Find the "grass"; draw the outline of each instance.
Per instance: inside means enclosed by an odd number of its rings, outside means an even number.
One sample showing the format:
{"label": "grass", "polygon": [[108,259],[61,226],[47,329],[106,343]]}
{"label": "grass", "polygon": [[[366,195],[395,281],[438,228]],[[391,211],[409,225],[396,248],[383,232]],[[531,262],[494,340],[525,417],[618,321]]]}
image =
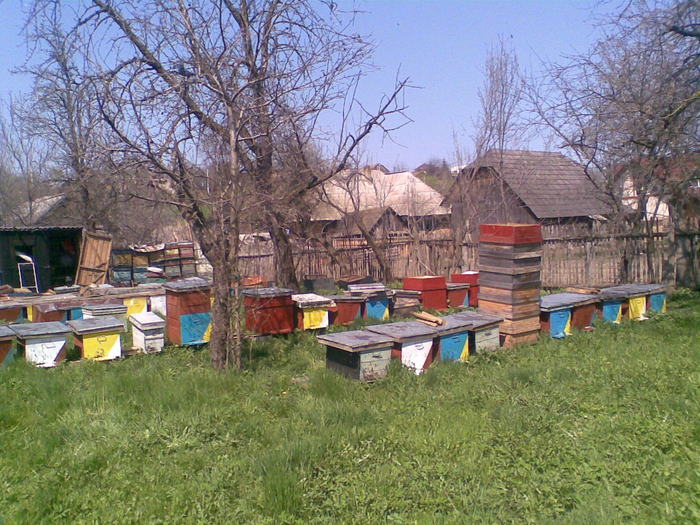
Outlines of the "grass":
{"label": "grass", "polygon": [[560,341],[544,340],[535,345],[474,358],[468,365],[441,363],[418,378],[394,363],[387,380],[369,385],[344,379],[324,369],[322,348],[308,332],[257,342],[252,367],[241,374],[211,370],[205,350],[171,349],[160,355],[139,356],[112,363],[73,362],[51,370],[38,370],[17,359],[0,374],[0,522],[9,523],[502,523],[691,523],[700,521],[700,403],[698,398],[700,343],[700,294],[686,292],[673,298],[668,314],[640,323],[607,326]]}

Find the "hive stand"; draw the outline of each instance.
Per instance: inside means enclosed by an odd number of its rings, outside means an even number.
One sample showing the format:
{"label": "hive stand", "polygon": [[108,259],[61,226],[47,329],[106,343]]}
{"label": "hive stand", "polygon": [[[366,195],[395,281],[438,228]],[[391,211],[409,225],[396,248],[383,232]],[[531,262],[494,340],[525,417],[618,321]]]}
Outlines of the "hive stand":
{"label": "hive stand", "polygon": [[438,358],[438,347],[434,343],[437,333],[435,329],[417,321],[407,321],[380,325],[374,325],[366,327],[367,330],[390,338],[393,342],[392,357],[398,358],[404,366],[411,368],[418,375],[428,368],[432,362]]}
{"label": "hive stand", "polygon": [[66,339],[71,330],[65,324],[58,322],[47,322],[43,323],[33,323],[10,325],[17,336],[17,346],[19,350],[23,350],[27,361],[31,364],[44,368],[53,367],[65,359],[66,351]]}
{"label": "hive stand", "polygon": [[386,376],[391,356],[391,351],[394,341],[389,337],[368,331],[359,330],[320,335],[316,337],[320,342],[326,345],[326,367],[347,377],[364,381],[375,381]]}

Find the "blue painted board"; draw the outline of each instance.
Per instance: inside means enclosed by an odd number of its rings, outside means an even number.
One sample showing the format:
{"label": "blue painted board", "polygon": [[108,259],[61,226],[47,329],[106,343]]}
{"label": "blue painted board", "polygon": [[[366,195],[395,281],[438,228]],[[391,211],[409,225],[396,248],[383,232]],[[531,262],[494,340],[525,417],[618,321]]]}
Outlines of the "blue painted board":
{"label": "blue painted board", "polygon": [[389,302],[388,298],[379,298],[377,299],[368,299],[366,305],[366,313],[367,317],[372,319],[383,320],[388,319],[389,315]]}
{"label": "blue painted board", "polygon": [[468,347],[469,331],[462,332],[440,337],[440,343],[441,359],[444,361],[461,360],[463,357],[465,361],[468,354]]}
{"label": "blue painted board", "polygon": [[203,313],[183,314],[180,318],[181,340],[181,344],[185,345],[190,344],[202,344],[209,341],[206,337],[207,331],[211,323],[211,312],[205,312]]}
{"label": "blue painted board", "polygon": [[603,303],[602,310],[603,316],[603,321],[618,324],[620,323],[621,315],[621,301],[607,301]]}
{"label": "blue painted board", "polygon": [[563,309],[550,312],[549,316],[550,324],[550,337],[559,339],[567,337],[571,330],[571,309]]}
{"label": "blue painted board", "polygon": [[83,319],[82,307],[75,307],[70,309],[70,320],[79,320]]}
{"label": "blue painted board", "polygon": [[650,311],[656,313],[663,312],[665,307],[666,299],[666,293],[657,293],[650,295]]}

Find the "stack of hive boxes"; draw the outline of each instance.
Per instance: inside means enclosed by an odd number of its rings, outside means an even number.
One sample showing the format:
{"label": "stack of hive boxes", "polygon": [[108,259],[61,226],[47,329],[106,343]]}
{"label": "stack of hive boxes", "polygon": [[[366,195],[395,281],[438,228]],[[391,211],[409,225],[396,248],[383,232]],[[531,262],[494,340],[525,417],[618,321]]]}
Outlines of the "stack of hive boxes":
{"label": "stack of hive boxes", "polygon": [[507,346],[537,341],[539,332],[539,304],[541,281],[542,234],[540,226],[527,224],[488,224],[480,226],[479,256],[480,279],[479,302],[479,310],[505,318],[500,327],[502,345]]}

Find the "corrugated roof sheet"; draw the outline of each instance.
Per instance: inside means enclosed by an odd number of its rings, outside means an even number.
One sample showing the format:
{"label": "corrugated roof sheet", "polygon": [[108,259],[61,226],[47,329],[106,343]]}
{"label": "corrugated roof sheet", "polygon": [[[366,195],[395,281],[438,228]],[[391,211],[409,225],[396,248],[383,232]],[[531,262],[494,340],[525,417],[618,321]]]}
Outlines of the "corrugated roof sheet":
{"label": "corrugated roof sheet", "polygon": [[489,150],[486,154],[472,163],[470,167],[489,167],[495,170],[532,212],[539,218],[559,218],[603,215],[610,212],[610,208],[603,193],[598,190],[591,180],[587,177],[583,167],[560,153],[518,150]]}

